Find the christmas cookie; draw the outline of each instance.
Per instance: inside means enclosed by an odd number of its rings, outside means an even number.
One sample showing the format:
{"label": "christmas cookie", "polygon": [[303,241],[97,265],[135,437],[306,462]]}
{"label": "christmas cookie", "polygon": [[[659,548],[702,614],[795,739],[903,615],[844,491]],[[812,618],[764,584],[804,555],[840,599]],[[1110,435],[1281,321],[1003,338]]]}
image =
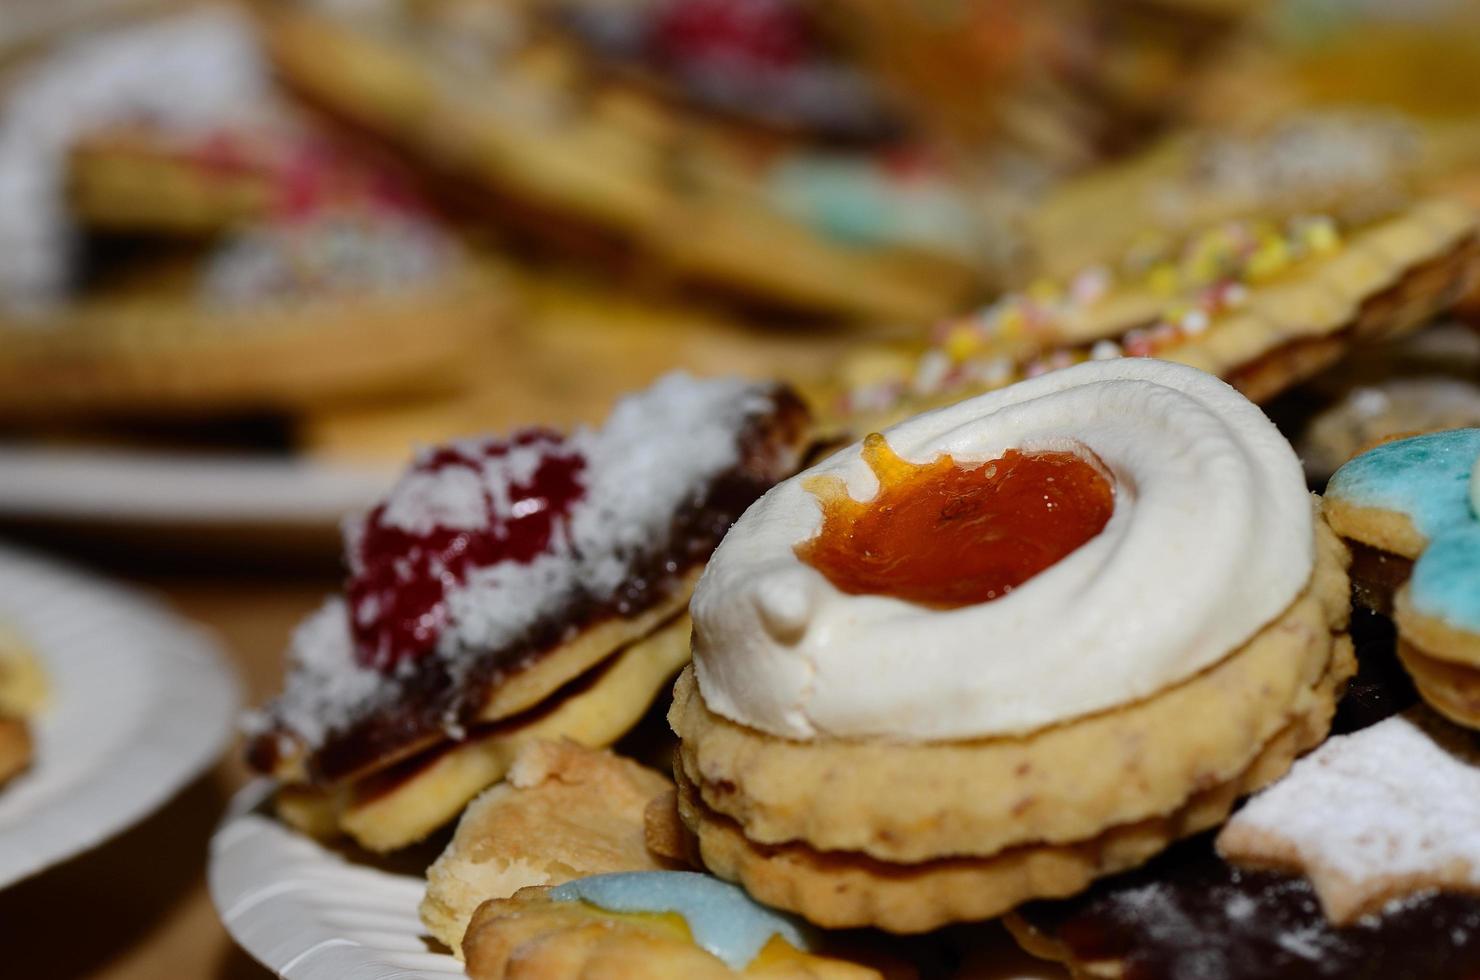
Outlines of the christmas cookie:
{"label": "christmas cookie", "polygon": [[0,784],[24,770],[31,764],[33,745],[29,722],[45,706],[47,685],[40,663],[25,641],[8,628],[0,625]]}
{"label": "christmas cookie", "polygon": [[[463,945],[469,976],[477,980],[575,980],[580,977],[718,979],[739,977],[772,978],[776,980],[878,980],[884,974],[864,964],[821,954],[822,938],[795,919],[758,904],[737,887],[704,874],[674,871],[601,875],[578,879],[561,886],[524,888],[511,898],[484,903],[474,916]],[[893,975],[910,977],[911,972],[895,970]]]}
{"label": "christmas cookie", "polygon": [[516,756],[504,781],[490,788],[467,808],[448,847],[428,870],[428,890],[421,907],[421,918],[433,935],[460,956],[462,940],[475,909],[486,900],[509,898],[522,888],[563,883],[574,878],[606,873],[661,870],[672,865],[648,851],[644,817],[650,803],[672,790],[670,778],[605,750],[588,749],[569,741],[531,743]]}
{"label": "christmas cookie", "polygon": [[1102,874],[1140,864],[1175,839],[1221,822],[1236,799],[1274,779],[1325,734],[1339,689],[1351,671],[1344,550],[1314,511],[1294,453],[1260,411],[1228,386],[1191,367],[1124,359],[1068,369],[914,419],[848,448],[770,493],[732,529],[695,592],[695,667],[681,677],[669,720],[680,737],[680,810],[707,866],[767,901],[830,927],[873,925],[906,933],[998,914],[1029,898],[1074,893]]}
{"label": "christmas cookie", "polygon": [[1399,633],[1399,653],[1426,701],[1447,718],[1471,727],[1480,727],[1480,474],[1480,428],[1450,430],[1389,442],[1352,459],[1333,475],[1327,491],[1332,526],[1357,546],[1356,577],[1363,599],[1381,608],[1391,608]]}
{"label": "christmas cookie", "polygon": [[695,578],[727,527],[752,500],[796,468],[807,436],[805,408],[785,387],[728,380],[700,381],[677,373],[622,401],[602,428],[562,434],[533,428],[504,439],[466,440],[425,451],[380,505],[345,526],[350,574],[345,596],[332,599],[294,635],[285,692],[251,720],[250,761],[287,784],[284,814],[308,829],[334,828],[379,851],[410,844],[455,817],[476,794],[502,777],[521,744],[566,736],[588,745],[608,745],[633,725],[687,657],[687,601]]}
{"label": "christmas cookie", "polygon": [[[1137,871],[1105,879],[1074,899],[1027,904],[1008,918],[1008,926],[1026,950],[1067,965],[1075,977],[1132,977],[1155,980],[1194,976],[1211,980],[1251,980],[1268,977],[1315,978],[1386,977],[1469,978],[1480,968],[1480,900],[1463,885],[1466,863],[1447,860],[1465,848],[1475,816],[1462,787],[1475,778],[1473,747],[1431,715],[1394,715],[1417,699],[1391,652],[1393,636],[1387,620],[1359,609],[1353,623],[1362,668],[1342,702],[1333,730],[1353,734],[1336,736],[1233,818],[1215,844],[1211,833],[1180,843]],[[1342,902],[1365,893],[1366,914],[1328,919],[1327,894]],[[1424,835],[1439,819],[1444,830]]]}
{"label": "christmas cookie", "polygon": [[854,432],[887,425],[913,413],[1077,363],[1126,357],[1153,357],[1187,364],[1224,378],[1250,398],[1262,402],[1335,362],[1353,344],[1403,336],[1455,304],[1472,286],[1480,269],[1473,211],[1456,201],[1425,200],[1374,221],[1355,223],[1309,214],[1287,220],[1241,219],[1210,226],[1186,238],[1129,251],[1114,265],[1093,265],[1064,280],[1044,279],[977,312],[939,323],[923,351],[865,351],[840,371],[837,411]]}
{"label": "christmas cookie", "polygon": [[[946,165],[940,152],[889,133],[855,131],[848,145],[825,133],[841,121],[821,118],[820,108],[866,123],[878,113],[855,96],[812,84],[844,77],[814,43],[805,5],[781,1],[747,9],[744,3],[590,5],[567,3],[564,23],[539,23],[513,7],[394,2],[356,16],[308,5],[273,10],[267,24],[268,42],[280,71],[304,97],[405,156],[440,181],[467,189],[489,212],[542,244],[617,264],[641,255],[643,276],[714,289],[759,304],[833,316],[914,320],[942,315],[970,299],[992,272],[989,257],[1004,253],[1005,222],[988,211],[964,174]],[[635,80],[626,42],[638,44],[644,59]],[[764,52],[778,40],[780,63]]]}

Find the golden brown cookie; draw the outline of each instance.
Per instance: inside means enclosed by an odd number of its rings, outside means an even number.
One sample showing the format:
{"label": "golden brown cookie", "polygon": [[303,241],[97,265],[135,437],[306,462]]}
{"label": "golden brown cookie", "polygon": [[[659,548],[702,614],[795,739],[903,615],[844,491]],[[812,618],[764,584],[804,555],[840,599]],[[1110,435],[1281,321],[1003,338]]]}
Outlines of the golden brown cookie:
{"label": "golden brown cookie", "polygon": [[20,718],[0,716],[0,785],[28,767],[31,760],[33,747],[27,724]]}
{"label": "golden brown cookie", "polygon": [[471,733],[466,739],[438,747],[344,785],[319,790],[288,786],[279,800],[279,815],[304,832],[323,837],[344,833],[369,850],[384,852],[411,845],[457,817],[469,801],[504,777],[525,746],[560,737],[590,747],[609,745],[633,726],[688,658],[689,620],[682,614],[587,671],[542,700],[538,707]]}
{"label": "golden brown cookie", "polygon": [[[566,40],[532,28],[498,58],[479,63],[448,55],[446,39],[501,27],[428,4],[398,21],[339,18],[300,9],[272,11],[266,31],[270,51],[284,77],[306,98],[393,148],[439,179],[470,189],[494,214],[543,240],[613,259],[637,250],[659,277],[695,283],[774,306],[859,318],[916,320],[945,313],[981,288],[995,220],[978,213],[979,197],[963,193],[957,206],[871,210],[872,195],[853,207],[847,230],[815,212],[831,210],[813,187],[825,185],[833,195],[860,176],[887,198],[894,186],[880,157],[868,151],[843,154],[845,175],[830,182],[798,167],[812,165],[801,141],[771,133],[759,138],[601,71]],[[928,211],[982,244],[961,248],[953,231],[895,235],[889,213],[917,223]],[[502,34],[484,39],[493,48],[510,43],[505,19]],[[942,181],[942,195],[960,191],[953,177]],[[811,170],[833,166],[836,152]],[[784,205],[799,196],[806,206]]]}
{"label": "golden brown cookie", "polygon": [[196,296],[193,283],[149,282],[121,294],[86,300],[43,318],[0,322],[0,417],[12,420],[126,414],[202,415],[252,411],[296,411],[376,392],[445,390],[463,383],[462,366],[471,343],[501,317],[503,290],[493,269],[471,266],[407,291],[215,310]]}
{"label": "golden brown cookie", "polygon": [[1253,400],[1263,401],[1332,364],[1351,345],[1403,336],[1455,304],[1475,283],[1480,266],[1473,211],[1453,200],[1422,200],[1375,222],[1344,225],[1329,218],[1300,218],[1286,223],[1254,220],[1208,227],[1189,238],[1127,257],[1118,267],[1092,266],[1063,281],[1045,280],[977,312],[939,324],[925,350],[866,350],[837,373],[837,410],[855,432],[881,428],[910,415],[1084,360],[1144,355],[1184,363],[1223,377]]}
{"label": "golden brown cookie", "polygon": [[1223,822],[1237,799],[1279,778],[1299,754],[1317,744],[1327,731],[1338,693],[1355,669],[1349,641],[1338,642],[1327,674],[1309,691],[1307,715],[1294,718],[1264,744],[1244,770],[1223,783],[1201,787],[1172,812],[1113,827],[1075,843],[1022,845],[985,857],[946,857],[911,864],[884,862],[860,853],[816,850],[801,841],[769,846],[752,842],[733,819],[708,810],[680,771],[680,812],[697,841],[704,864],[719,876],[738,881],[760,901],[795,912],[826,928],[847,928],[870,924],[897,933],[925,932],[953,922],[992,918],[1027,900],[1076,894],[1097,878],[1140,865],[1174,841]]}
{"label": "golden brown cookie", "polygon": [[573,980],[606,976],[615,980],[670,977],[674,980],[727,980],[738,976],[782,980],[876,980],[883,975],[869,966],[800,951],[776,935],[744,967],[736,969],[696,943],[683,917],[675,914],[626,914],[609,912],[584,902],[551,900],[548,887],[524,888],[511,898],[486,902],[476,911],[464,942],[468,973],[475,980]]}
{"label": "golden brown cookie", "polygon": [[433,935],[460,956],[462,939],[475,909],[485,900],[507,898],[526,886],[558,884],[576,877],[620,871],[660,870],[670,864],[648,850],[643,817],[652,800],[672,790],[669,778],[607,751],[589,750],[570,740],[526,743],[515,758],[504,781],[492,787],[468,807],[449,846],[428,870],[428,889],[421,906],[421,919]]}

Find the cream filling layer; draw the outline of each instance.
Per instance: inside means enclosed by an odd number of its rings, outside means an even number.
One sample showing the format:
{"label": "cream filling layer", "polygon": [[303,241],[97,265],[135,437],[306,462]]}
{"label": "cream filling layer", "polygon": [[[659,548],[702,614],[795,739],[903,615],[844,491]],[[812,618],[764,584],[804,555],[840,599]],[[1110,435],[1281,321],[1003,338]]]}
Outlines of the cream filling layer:
{"label": "cream filling layer", "polygon": [[999,458],[1006,450],[1079,452],[1098,460],[1113,477],[1116,504],[1102,533],[999,600],[944,611],[886,596],[844,594],[794,552],[821,527],[821,506],[803,484],[813,475],[838,474],[855,500],[871,500],[879,488],[856,443],[772,490],[745,513],[714,554],[693,597],[694,657],[699,687],[710,709],[736,722],[782,737],[878,737],[923,741],[1021,734],[1150,696],[1222,659],[1275,617],[1299,594],[1313,570],[1313,519],[1301,467],[1291,446],[1257,407],[1219,379],[1190,367],[1143,359],[1122,359],[1065,369],[908,420],[884,433],[893,450],[908,461],[925,463],[946,452],[963,465]]}

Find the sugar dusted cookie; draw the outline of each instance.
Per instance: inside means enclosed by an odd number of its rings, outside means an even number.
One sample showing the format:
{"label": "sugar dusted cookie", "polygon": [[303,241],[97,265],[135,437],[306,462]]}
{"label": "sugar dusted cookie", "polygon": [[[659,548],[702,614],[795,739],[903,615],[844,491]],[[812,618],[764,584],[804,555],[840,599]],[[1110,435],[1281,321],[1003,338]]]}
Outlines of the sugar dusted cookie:
{"label": "sugar dusted cookie", "polygon": [[1235,814],[1217,837],[1218,853],[1235,864],[1300,872],[1310,880],[1330,921],[1342,926],[1394,899],[1433,889],[1480,893],[1480,746],[1466,733],[1419,710],[1386,720],[1355,734],[1332,738]]}
{"label": "sugar dusted cookie", "polygon": [[1450,430],[1390,442],[1362,454],[1339,469],[1327,488],[1332,527],[1358,545],[1358,584],[1367,600],[1384,607],[1390,602],[1400,637],[1399,653],[1426,701],[1452,721],[1480,728],[1480,474],[1480,428]]}
{"label": "sugar dusted cookie", "polygon": [[569,433],[529,428],[505,438],[468,439],[425,451],[380,504],[345,527],[349,574],[345,596],[332,598],[295,633],[284,694],[250,719],[249,761],[286,785],[284,816],[308,831],[332,828],[377,851],[406,846],[455,818],[469,800],[502,777],[523,744],[566,737],[588,746],[610,745],[635,724],[688,658],[687,602],[694,582],[725,529],[747,504],[795,468],[809,437],[806,410],[785,386],[672,374],[618,404],[604,427]]}
{"label": "sugar dusted cookie", "polygon": [[910,420],[847,449],[772,491],[736,524],[707,569],[693,600],[695,665],[679,681],[669,721],[679,735],[679,808],[707,867],[766,901],[829,927],[873,925],[904,933],[997,915],[1028,899],[1079,892],[1097,877],[1142,863],[1174,840],[1222,822],[1237,798],[1275,779],[1327,731],[1338,692],[1351,672],[1345,550],[1314,512],[1294,453],[1261,412],[1228,386],[1189,367],[1125,359],[1068,369]]}
{"label": "sugar dusted cookie", "polygon": [[822,945],[817,935],[793,918],[761,906],[733,885],[696,872],[652,872],[603,875],[579,879],[554,888],[525,888],[509,899],[486,902],[475,914],[463,947],[472,980],[565,980],[593,976],[624,978],[668,977],[700,980],[751,977],[779,980],[870,980],[883,974],[865,965],[814,953]]}
{"label": "sugar dusted cookie", "polygon": [[[1060,901],[1032,902],[1013,912],[1006,924],[1027,951],[1065,964],[1075,977],[1138,977],[1138,980],[1264,980],[1269,977],[1350,980],[1353,978],[1424,977],[1426,980],[1467,980],[1480,970],[1480,895],[1428,888],[1400,896],[1344,924],[1332,923],[1316,889],[1295,862],[1230,863],[1216,853],[1211,832],[1173,846],[1139,870],[1101,880],[1085,893]],[[1280,840],[1290,836],[1285,830],[1314,832],[1300,835],[1319,849],[1329,827],[1343,848],[1372,849],[1358,863],[1363,875],[1393,862],[1393,858],[1464,848],[1467,800],[1431,781],[1420,794],[1431,800],[1440,788],[1444,832],[1426,842],[1389,850],[1390,843],[1416,844],[1413,833],[1430,823],[1431,815],[1412,815],[1411,804],[1392,798],[1394,788],[1427,778],[1404,758],[1393,758],[1381,748],[1390,737],[1376,731],[1395,721],[1433,735],[1432,745],[1414,744],[1418,755],[1433,760],[1458,732],[1428,714],[1393,718],[1418,701],[1392,651],[1392,632],[1385,618],[1358,608],[1352,627],[1362,668],[1344,695],[1332,730],[1353,735],[1334,738],[1297,765],[1290,782],[1313,777],[1333,794],[1298,791],[1303,798],[1298,812],[1269,830]],[[1444,748],[1433,776],[1452,776],[1462,755],[1449,756]],[[1349,832],[1359,824],[1377,833],[1370,841],[1354,838]],[[1320,762],[1337,745],[1335,765]],[[1352,813],[1353,793],[1363,801],[1359,814]],[[1387,795],[1379,811],[1365,805]],[[1238,826],[1248,806],[1230,822]],[[1340,776],[1362,774],[1355,782]]]}
{"label": "sugar dusted cookie", "polygon": [[433,935],[461,956],[461,941],[475,909],[486,900],[508,898],[523,887],[556,884],[581,876],[627,871],[660,870],[670,865],[647,850],[644,816],[649,803],[671,790],[670,779],[609,751],[586,749],[571,741],[531,743],[516,756],[504,781],[489,789],[468,807],[449,846],[428,871],[428,890],[421,907],[421,917]]}

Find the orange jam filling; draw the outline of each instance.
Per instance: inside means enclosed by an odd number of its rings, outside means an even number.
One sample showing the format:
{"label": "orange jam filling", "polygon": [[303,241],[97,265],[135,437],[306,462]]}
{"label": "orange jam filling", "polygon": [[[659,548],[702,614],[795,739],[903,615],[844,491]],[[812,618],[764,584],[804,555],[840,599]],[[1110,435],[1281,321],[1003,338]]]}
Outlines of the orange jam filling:
{"label": "orange jam filling", "polygon": [[866,503],[852,499],[839,476],[817,477],[806,486],[820,501],[824,515],[820,533],[795,548],[799,558],[824,574],[839,590],[851,594],[887,595],[936,608],[953,608],[998,599],[1081,546],[1101,531],[1113,512],[1114,491],[1101,469],[1072,452],[1006,452],[1002,457],[971,467],[957,465],[949,454],[922,465],[899,459],[881,434],[873,433],[864,442],[863,457],[880,481],[879,493]]}

